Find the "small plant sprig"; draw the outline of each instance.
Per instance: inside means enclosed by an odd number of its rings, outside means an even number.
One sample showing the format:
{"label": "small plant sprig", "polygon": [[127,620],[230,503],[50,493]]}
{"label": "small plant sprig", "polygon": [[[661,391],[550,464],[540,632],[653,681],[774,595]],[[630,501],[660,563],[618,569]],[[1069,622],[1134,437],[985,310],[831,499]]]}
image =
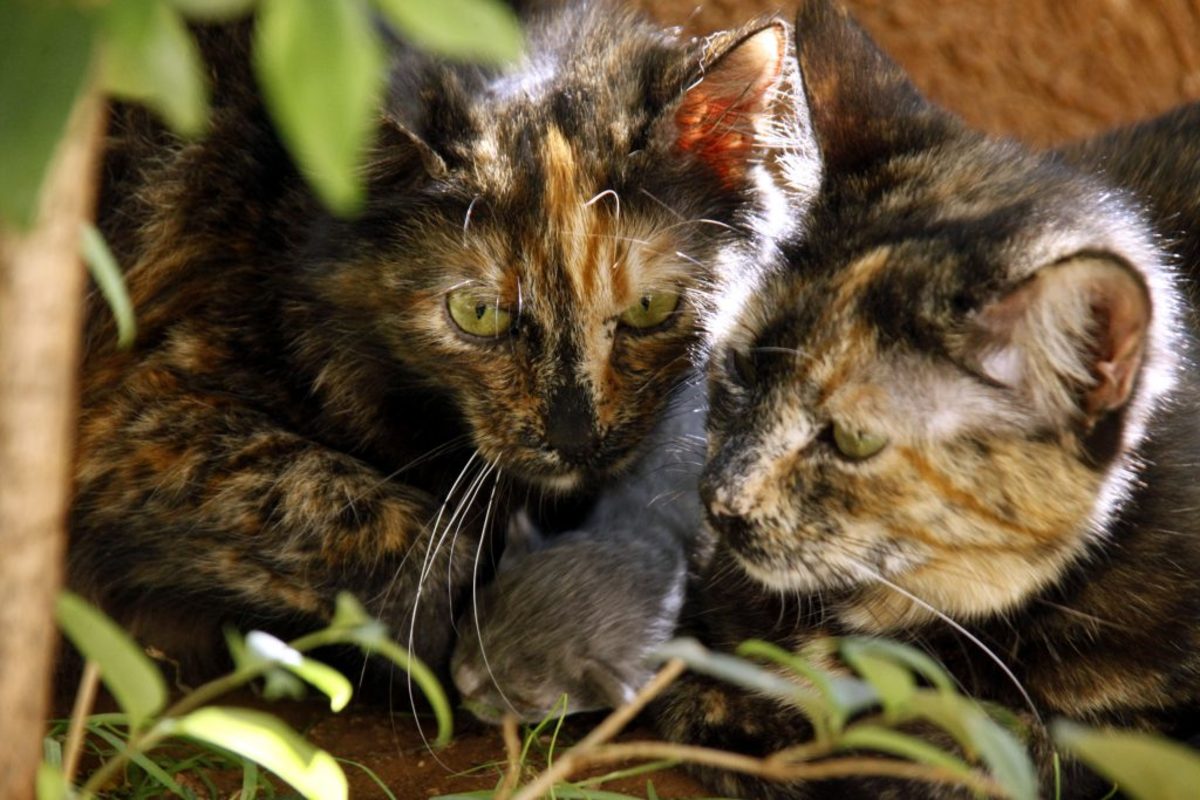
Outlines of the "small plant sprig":
{"label": "small plant sprig", "polygon": [[[260,678],[265,681],[265,697],[297,696],[306,682],[328,696],[332,711],[342,710],[352,697],[352,685],[340,672],[303,654],[313,649],[338,644],[358,645],[366,654],[384,656],[409,673],[430,702],[439,728],[434,746],[443,746],[452,736],[452,713],[444,691],[429,668],[394,642],[382,624],[368,616],[352,595],[341,593],[329,626],[287,643],[258,630],[244,636],[230,632],[227,637],[235,670],[198,687],[167,707],[167,688],[157,667],[115,622],[77,596],[65,591],[58,602],[57,617],[65,635],[87,660],[65,747],[40,767],[37,800],[90,800],[109,784],[133,761],[170,792],[187,797],[175,781],[145,755],[168,739],[181,737],[239,755],[251,771],[256,763],[273,772],[310,800],[340,800],[347,797],[347,780],[339,762],[271,714],[248,709],[208,705],[221,696]],[[117,748],[76,790],[74,777],[86,729]],[[97,679],[103,680],[122,712],[88,717]],[[256,779],[256,773],[246,775],[247,783]]]}
{"label": "small plant sprig", "polygon": [[[525,785],[518,786],[524,765],[523,753],[514,755],[515,720],[508,723],[509,768],[496,791],[447,796],[436,800],[530,800],[560,793],[565,781],[583,768],[615,762],[654,762],[655,769],[690,763],[744,773],[777,782],[812,781],[859,776],[877,776],[961,786],[979,796],[1032,800],[1039,796],[1038,780],[1014,713],[982,704],[958,692],[950,676],[927,654],[888,639],[856,638],[820,639],[796,654],[762,641],[748,641],[733,655],[711,652],[689,638],[672,641],[658,652],[667,663],[630,703],[620,708]],[[652,741],[612,743],[611,739],[688,668],[771,698],[798,710],[811,722],[814,738],[760,758],[703,747]],[[1156,735],[1139,732],[1094,729],[1058,719],[1048,727],[1056,746],[1114,783],[1113,790],[1137,800],[1182,800],[1193,797],[1200,782],[1200,752]],[[902,728],[917,721],[942,730],[956,744],[953,752],[905,732]],[[855,674],[832,673],[824,667],[834,655]],[[1053,797],[1060,797],[1064,788],[1057,779]]]}

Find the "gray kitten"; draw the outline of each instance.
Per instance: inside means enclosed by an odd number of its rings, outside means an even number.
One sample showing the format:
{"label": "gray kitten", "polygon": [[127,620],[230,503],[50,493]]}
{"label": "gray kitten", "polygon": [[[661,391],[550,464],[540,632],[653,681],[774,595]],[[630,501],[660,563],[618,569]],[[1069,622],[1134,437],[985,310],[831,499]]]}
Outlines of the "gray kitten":
{"label": "gray kitten", "polygon": [[566,714],[611,707],[627,702],[653,673],[645,657],[673,635],[689,571],[704,562],[707,548],[697,490],[698,472],[703,459],[704,386],[698,383],[683,389],[650,439],[650,448],[644,460],[612,490],[604,494],[579,530],[544,538],[523,513],[513,518],[495,582],[480,590],[473,604],[458,621],[459,640],[451,663],[454,682],[471,711],[482,720],[496,723],[508,711],[527,721],[539,721],[552,712],[566,694]]}

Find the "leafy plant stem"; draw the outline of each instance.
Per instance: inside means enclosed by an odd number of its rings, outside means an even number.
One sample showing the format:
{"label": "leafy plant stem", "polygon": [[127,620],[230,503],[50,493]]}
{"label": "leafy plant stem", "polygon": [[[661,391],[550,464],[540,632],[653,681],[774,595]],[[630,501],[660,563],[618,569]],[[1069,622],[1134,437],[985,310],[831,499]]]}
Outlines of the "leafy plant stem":
{"label": "leafy plant stem", "polygon": [[514,714],[506,714],[502,722],[502,732],[506,750],[507,766],[503,781],[496,795],[496,800],[508,800],[519,782],[522,762],[522,747],[518,729],[518,720]]}
{"label": "leafy plant stem", "polygon": [[550,767],[541,773],[534,781],[517,793],[513,800],[533,800],[544,795],[550,788],[577,768],[595,748],[606,742],[622,730],[647,704],[680,676],[686,667],[682,660],[672,659],[664,665],[650,682],[639,691],[632,701],[616,709],[576,745],[566,752]]}
{"label": "leafy plant stem", "polygon": [[[107,784],[134,756],[149,750],[171,734],[170,722],[259,677],[274,665],[270,662],[265,662],[242,668],[201,685],[166,709],[157,723],[144,733],[135,732],[130,736],[124,749],[101,766],[81,788],[81,799],[87,800]],[[354,629],[328,628],[298,638],[288,644],[293,650],[303,652],[327,645],[358,643],[357,633]]]}
{"label": "leafy plant stem", "polygon": [[71,784],[77,771],[82,752],[88,716],[94,704],[100,680],[100,670],[98,664],[91,660],[86,660],[72,710],[64,751],[63,772],[67,783]]}

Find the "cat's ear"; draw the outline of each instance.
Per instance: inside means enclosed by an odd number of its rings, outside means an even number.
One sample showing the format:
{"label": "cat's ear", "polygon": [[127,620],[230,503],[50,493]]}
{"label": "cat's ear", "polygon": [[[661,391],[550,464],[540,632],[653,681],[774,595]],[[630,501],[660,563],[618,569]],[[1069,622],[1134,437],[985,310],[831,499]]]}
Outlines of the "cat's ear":
{"label": "cat's ear", "polygon": [[545,539],[525,510],[521,509],[512,515],[509,520],[506,533],[504,550],[497,570],[502,573],[511,569],[524,557],[545,547]]}
{"label": "cat's ear", "polygon": [[1065,414],[1080,420],[1090,429],[1099,419],[1129,402],[1144,359],[1152,311],[1150,296],[1144,278],[1120,258],[1106,253],[1083,253],[1043,267],[1007,294],[985,305],[973,319],[978,364],[989,377],[1024,391],[1043,411],[1058,416]]}
{"label": "cat's ear", "polygon": [[751,162],[761,148],[770,125],[777,91],[783,83],[790,40],[786,24],[776,20],[741,34],[720,34],[709,39],[701,62],[702,72],[685,90],[674,112],[675,147],[695,156],[713,170],[726,186],[735,186],[742,181]]}
{"label": "cat's ear", "polygon": [[429,143],[417,132],[418,128],[394,112],[388,112],[380,121],[372,154],[370,170],[375,176],[382,176],[392,172],[407,172],[412,170],[415,160],[429,177],[439,178],[446,174],[447,168],[445,161]]}
{"label": "cat's ear", "polygon": [[907,137],[919,136],[928,125],[955,124],[953,116],[926,101],[901,67],[878,48],[868,34],[839,6],[828,0],[808,0],[802,3],[795,21],[796,57],[810,122],[826,170],[846,170],[896,148],[904,147]]}

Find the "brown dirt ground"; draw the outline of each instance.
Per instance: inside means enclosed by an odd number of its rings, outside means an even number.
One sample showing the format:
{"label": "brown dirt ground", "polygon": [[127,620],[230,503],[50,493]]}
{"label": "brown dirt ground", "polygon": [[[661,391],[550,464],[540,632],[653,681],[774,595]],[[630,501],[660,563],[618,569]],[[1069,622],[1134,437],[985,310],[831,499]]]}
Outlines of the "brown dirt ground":
{"label": "brown dirt ground", "polygon": [[[455,716],[453,741],[435,752],[423,737],[434,738],[437,726],[430,715],[418,719],[408,712],[390,713],[385,706],[356,701],[339,713],[332,713],[323,697],[313,696],[301,701],[267,702],[247,689],[215,700],[214,705],[250,708],[266,711],[282,719],[315,745],[342,759],[356,762],[369,768],[398,800],[426,800],[437,796],[497,788],[505,769],[505,750],[500,729],[482,724],[463,711]],[[713,796],[679,768],[610,781],[588,787],[645,798],[648,779],[662,800],[693,800]],[[522,782],[527,782],[547,764],[547,753],[560,754],[599,723],[604,715],[592,714],[568,717],[552,743],[553,724],[549,725],[530,747]],[[343,763],[352,800],[386,800],[387,795],[365,770]],[[241,785],[241,772],[211,771],[204,775],[216,785],[224,798],[232,797]],[[201,798],[210,796],[199,774],[174,774],[175,780],[194,789]],[[654,738],[652,730],[636,723],[615,741],[645,740]],[[609,774],[636,765],[623,763],[572,775],[572,781]],[[59,697],[56,701],[56,719],[69,717],[73,697]],[[95,712],[116,711],[116,704],[103,693],[96,704]],[[80,774],[86,776],[99,765],[93,760],[85,758]],[[180,758],[191,754],[186,745],[171,754]],[[285,790],[280,797],[292,797]],[[276,788],[285,789],[276,779]]]}

